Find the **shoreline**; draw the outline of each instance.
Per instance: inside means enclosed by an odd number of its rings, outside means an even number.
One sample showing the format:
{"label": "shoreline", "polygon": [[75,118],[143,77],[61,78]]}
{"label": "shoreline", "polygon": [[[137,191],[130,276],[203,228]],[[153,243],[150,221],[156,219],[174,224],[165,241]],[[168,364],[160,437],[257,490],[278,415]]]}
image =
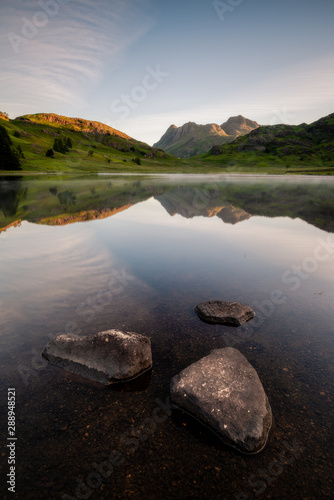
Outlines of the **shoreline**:
{"label": "shoreline", "polygon": [[87,176],[97,176],[101,177],[106,176],[121,176],[128,177],[132,176],[153,177],[165,177],[182,178],[193,177],[199,179],[207,179],[211,177],[218,178],[227,179],[231,178],[258,179],[274,178],[281,179],[311,179],[315,180],[326,179],[334,182],[334,176],[330,175],[308,174],[279,174],[275,173],[271,174],[267,173],[204,173],[177,173],[145,172],[64,172],[43,172],[21,171],[0,171],[0,181],[2,177],[19,177],[42,176],[64,176],[68,177]]}

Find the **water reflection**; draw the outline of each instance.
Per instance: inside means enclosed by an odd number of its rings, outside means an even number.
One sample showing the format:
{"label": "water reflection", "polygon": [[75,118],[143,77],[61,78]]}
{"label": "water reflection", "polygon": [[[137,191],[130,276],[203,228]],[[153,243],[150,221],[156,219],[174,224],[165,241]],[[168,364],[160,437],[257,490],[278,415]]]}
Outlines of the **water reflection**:
{"label": "water reflection", "polygon": [[[0,226],[8,229],[0,233],[0,394],[5,402],[7,387],[16,387],[19,397],[20,459],[17,472],[22,479],[20,493],[23,498],[61,498],[65,493],[74,498],[78,477],[86,479],[92,472],[92,463],[103,463],[113,450],[118,450],[126,460],[94,495],[98,498],[236,498],[241,491],[252,498],[253,489],[247,480],[259,470],[265,470],[282,453],[282,442],[297,443],[307,450],[272,483],[268,483],[266,493],[273,498],[319,498],[319,480],[323,486],[323,497],[329,496],[331,474],[331,423],[334,417],[332,400],[333,386],[331,368],[334,355],[333,323],[334,277],[334,251],[311,267],[317,241],[332,238],[334,182],[329,180],[271,179],[244,179],[164,177],[93,176],[89,178],[38,178],[0,181],[2,196]],[[247,324],[247,335],[239,336],[235,345],[257,370],[268,395],[277,426],[264,452],[254,457],[241,457],[181,415],[166,416],[148,438],[141,440],[133,454],[122,439],[124,435],[137,439],[133,432],[151,419],[158,400],[165,404],[171,377],[215,348],[225,347],[231,339],[231,328],[218,325],[207,325],[199,320],[193,310],[197,303],[211,298],[241,301],[263,312],[263,322]],[[152,341],[153,369],[142,377],[120,387],[102,388],[41,361],[40,353],[51,336],[67,332],[88,335],[111,328],[132,331],[148,335]],[[286,296],[285,302],[272,308],[267,304],[272,292],[278,289]],[[291,281],[281,279],[289,271],[302,273],[297,290]],[[20,220],[21,226],[8,228],[10,224]],[[2,497],[8,494],[3,486]]]}
{"label": "water reflection", "polygon": [[[23,186],[22,177],[0,177],[0,211],[2,211],[5,218],[9,218],[15,216],[20,202],[25,199],[27,192],[27,187]],[[1,225],[0,228],[1,231]]]}
{"label": "water reflection", "polygon": [[334,182],[328,179],[256,179],[251,181],[240,178],[215,177],[186,179],[181,176],[141,177],[115,176],[111,177],[91,176],[93,177],[63,178],[23,179],[10,178],[0,179],[0,208],[2,212],[0,216],[0,230],[19,219],[41,224],[58,225],[109,217],[134,205],[153,197],[158,200],[170,215],[179,214],[187,218],[202,216],[207,217],[217,216],[226,222],[234,224],[256,215],[271,217],[287,216],[291,218],[300,218],[307,222],[328,232],[334,232]]}

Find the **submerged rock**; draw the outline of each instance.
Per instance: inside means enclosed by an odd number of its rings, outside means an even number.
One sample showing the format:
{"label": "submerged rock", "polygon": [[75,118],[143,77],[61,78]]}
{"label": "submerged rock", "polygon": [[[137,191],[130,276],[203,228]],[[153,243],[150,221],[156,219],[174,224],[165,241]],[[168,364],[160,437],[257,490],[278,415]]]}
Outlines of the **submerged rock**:
{"label": "submerged rock", "polygon": [[213,350],[209,355],[190,365],[172,379],[171,384],[171,397],[173,404],[189,413],[216,432],[223,442],[247,454],[257,453],[262,450],[266,443],[272,420],[271,408],[261,382],[255,370],[238,350],[229,347]]}
{"label": "submerged rock", "polygon": [[70,334],[59,335],[48,343],[41,355],[51,363],[64,369],[81,375],[89,379],[108,385],[133,379],[152,367],[151,343],[149,338],[133,332],[124,332],[117,330],[108,330],[92,336],[81,337]]}
{"label": "submerged rock", "polygon": [[253,318],[255,315],[254,311],[249,307],[239,303],[233,302],[214,300],[199,303],[194,309],[200,318],[207,322],[215,324],[217,323],[232,326],[239,326]]}

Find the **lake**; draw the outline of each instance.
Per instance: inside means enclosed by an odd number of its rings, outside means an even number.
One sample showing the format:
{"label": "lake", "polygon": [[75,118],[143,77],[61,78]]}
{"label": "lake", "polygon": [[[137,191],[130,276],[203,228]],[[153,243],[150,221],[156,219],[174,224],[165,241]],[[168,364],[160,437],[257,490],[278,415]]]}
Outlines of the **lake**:
{"label": "lake", "polygon": [[[27,500],[73,498],[110,499],[304,499],[332,498],[333,494],[334,302],[334,178],[319,177],[276,177],[157,175],[98,175],[85,176],[0,177],[0,352],[1,432],[1,477],[9,473],[7,438],[7,389],[14,388],[16,396],[16,493],[10,493],[2,480],[1,497]],[[258,455],[246,456],[223,444],[211,431],[180,411],[170,409],[168,397],[171,377],[212,350],[227,346],[236,347],[256,369],[272,407],[274,423],[266,448]],[[48,340],[62,333],[90,335],[113,328],[147,335],[152,341],[153,369],[131,382],[105,387],[48,364],[40,355]],[[236,301],[253,307],[256,317],[239,328],[203,323],[193,310],[197,303],[211,299]]]}

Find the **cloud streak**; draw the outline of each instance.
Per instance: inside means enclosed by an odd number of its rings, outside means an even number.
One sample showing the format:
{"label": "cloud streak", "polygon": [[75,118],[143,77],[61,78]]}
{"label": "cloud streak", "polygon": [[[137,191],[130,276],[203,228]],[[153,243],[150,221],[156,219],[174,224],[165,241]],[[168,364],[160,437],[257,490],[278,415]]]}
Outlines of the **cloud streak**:
{"label": "cloud streak", "polygon": [[[38,27],[32,23],[38,19],[43,20],[41,16],[35,14],[43,11],[39,2],[25,2],[17,0],[11,1],[6,0],[1,4],[0,11],[4,34],[0,42],[0,51],[3,61],[2,82],[3,94],[7,96],[7,103],[16,102],[11,108],[22,114],[22,108],[28,112],[34,112],[42,106],[56,107],[60,103],[69,105],[74,109],[84,108],[87,104],[87,96],[93,87],[101,81],[104,68],[109,65],[127,48],[147,32],[153,24],[152,19],[142,14],[138,9],[136,0],[113,1],[101,0],[97,3],[84,0],[71,0],[65,5],[60,5],[57,14],[44,20],[46,26]],[[13,49],[8,33],[14,33],[24,39],[19,45],[17,54]],[[29,30],[34,35],[29,39],[23,37]],[[57,6],[57,0],[52,0]],[[31,28],[26,19],[32,24]]]}

